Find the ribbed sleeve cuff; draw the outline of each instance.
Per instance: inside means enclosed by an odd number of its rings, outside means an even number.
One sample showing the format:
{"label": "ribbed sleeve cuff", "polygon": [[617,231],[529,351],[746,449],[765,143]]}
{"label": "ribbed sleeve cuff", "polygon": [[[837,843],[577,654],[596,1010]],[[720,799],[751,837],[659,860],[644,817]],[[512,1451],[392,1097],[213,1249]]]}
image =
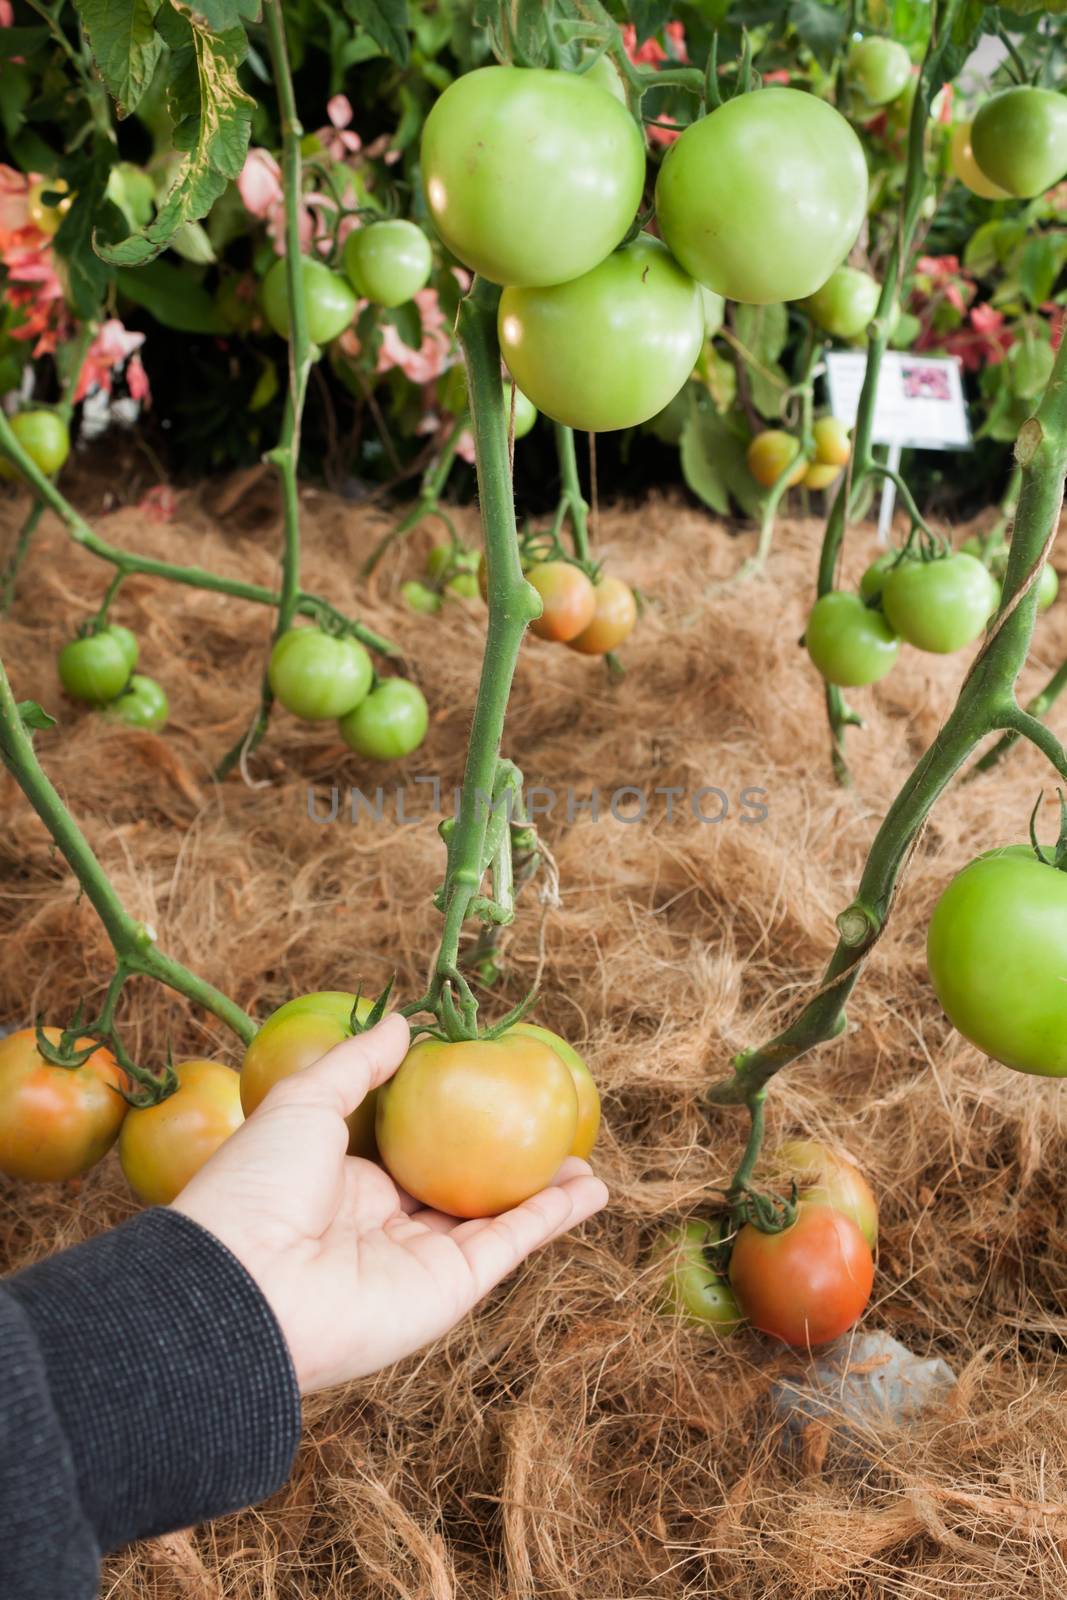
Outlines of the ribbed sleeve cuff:
{"label": "ribbed sleeve cuff", "polygon": [[69,1441],[83,1510],[105,1550],[132,1539],[192,1524],[261,1500],[279,1488],[289,1473],[300,1433],[300,1398],[289,1352],[271,1310],[250,1275],[215,1237],[179,1212],[155,1208],[85,1244],[69,1249],[8,1279],[6,1287],[22,1306],[37,1339],[57,1415]]}

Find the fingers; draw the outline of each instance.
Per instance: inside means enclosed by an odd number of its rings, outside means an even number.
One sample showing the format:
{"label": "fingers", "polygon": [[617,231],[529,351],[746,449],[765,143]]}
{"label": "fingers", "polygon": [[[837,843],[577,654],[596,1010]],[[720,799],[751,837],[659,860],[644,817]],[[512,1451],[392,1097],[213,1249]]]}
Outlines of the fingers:
{"label": "fingers", "polygon": [[494,1218],[478,1219],[460,1224],[452,1232],[452,1240],[463,1253],[474,1282],[477,1299],[481,1297],[534,1251],[593,1215],[605,1205],[608,1197],[605,1185],[593,1175],[585,1162],[566,1163],[564,1171],[574,1172],[512,1210]]}
{"label": "fingers", "polygon": [[392,1013],[366,1033],[357,1035],[338,1044],[312,1065],[279,1081],[265,1098],[263,1108],[283,1101],[289,1105],[304,1104],[332,1110],[342,1117],[348,1116],[365,1098],[369,1092],[387,1080],[398,1068],[409,1048],[410,1031],[407,1019]]}

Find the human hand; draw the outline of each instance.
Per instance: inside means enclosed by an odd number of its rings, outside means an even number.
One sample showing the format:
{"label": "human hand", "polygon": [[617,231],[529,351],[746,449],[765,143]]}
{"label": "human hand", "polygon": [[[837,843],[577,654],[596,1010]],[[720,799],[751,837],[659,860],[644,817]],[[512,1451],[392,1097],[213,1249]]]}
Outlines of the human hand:
{"label": "human hand", "polygon": [[274,1312],[290,1350],[302,1394],[375,1372],[447,1332],[497,1283],[534,1250],[591,1216],[605,1204],[608,1192],[583,1160],[568,1159],[552,1185],[501,1217],[462,1221],[419,1207],[374,1163],[347,1155],[346,1116],[399,1066],[410,1044],[406,1019],[392,1014],[367,1033],[342,1042],[312,1066],[279,1082],[245,1123],[198,1172],[172,1205],[216,1236],[251,1274]]}

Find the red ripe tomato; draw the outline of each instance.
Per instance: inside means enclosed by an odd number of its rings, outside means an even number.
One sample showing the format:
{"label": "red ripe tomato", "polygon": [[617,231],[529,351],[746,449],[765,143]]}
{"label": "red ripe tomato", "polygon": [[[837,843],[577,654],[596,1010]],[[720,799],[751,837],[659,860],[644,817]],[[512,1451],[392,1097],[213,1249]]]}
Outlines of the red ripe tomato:
{"label": "red ripe tomato", "polygon": [[620,579],[609,575],[601,578],[594,588],[596,606],[592,620],[583,631],[567,642],[569,648],[586,655],[603,655],[616,649],[631,633],[637,621],[637,603],[632,589]]}
{"label": "red ripe tomato", "polygon": [[[81,1067],[69,1069],[49,1064],[37,1051],[35,1030],[25,1028],[0,1041],[0,1171],[12,1177],[34,1182],[66,1180],[84,1173],[101,1159],[115,1141],[128,1108],[121,1092],[129,1087],[126,1076],[109,1050],[100,1045]],[[59,1045],[61,1030],[47,1027],[44,1032],[50,1044]],[[94,1041],[80,1037],[73,1048],[81,1051]]]}
{"label": "red ripe tomato", "polygon": [[578,1120],[571,1155],[586,1159],[592,1150],[599,1130],[601,1116],[600,1097],[590,1069],[576,1050],[558,1035],[546,1028],[532,1023],[520,1022],[510,1029],[505,1037],[516,1034],[540,1040],[558,1055],[571,1074],[578,1100]]}
{"label": "red ripe tomato", "polygon": [[871,1296],[874,1268],[870,1247],[855,1223],[826,1205],[801,1203],[794,1224],[778,1233],[765,1233],[748,1223],[740,1230],[732,1251],[729,1270],[730,1282],[744,1315],[760,1330],[797,1348],[826,1344],[856,1324]]}
{"label": "red ripe tomato", "polygon": [[169,1205],[204,1163],[244,1120],[240,1094],[240,1075],[228,1065],[196,1058],[176,1065],[179,1088],[164,1100],[152,1106],[131,1108],[123,1122],[119,1138],[119,1159],[130,1186],[142,1201],[151,1205]]}
{"label": "red ripe tomato", "polygon": [[377,1138],[383,1164],[397,1183],[425,1205],[453,1216],[469,1218],[496,1215],[512,1208],[548,1185],[574,1146],[579,1106],[572,1076],[554,1049],[537,1039],[511,1034],[498,1039],[449,1043],[426,1039],[414,1045],[395,1075],[378,1090]]}
{"label": "red ripe tomato", "polygon": [[854,1221],[872,1250],[878,1240],[878,1209],[875,1197],[863,1174],[855,1164],[819,1140],[788,1140],[776,1151],[774,1161],[776,1168],[785,1175],[796,1180],[801,1200],[827,1206]]}
{"label": "red ripe tomato", "polygon": [[[280,1006],[266,1021],[247,1048],[240,1075],[240,1101],[246,1116],[251,1115],[276,1082],[315,1063],[338,1043],[352,1036],[350,1021],[354,1005],[360,1022],[366,1019],[374,1002],[362,997],[357,1004],[355,994],[337,991],[323,991],[296,998]],[[374,1130],[377,1091],[372,1092],[348,1118],[350,1154],[373,1159],[376,1153]]]}
{"label": "red ripe tomato", "polygon": [[591,581],[579,567],[565,560],[553,560],[530,568],[527,579],[542,599],[542,615],[530,624],[530,630],[540,638],[552,641],[569,642],[592,622],[596,609],[596,592]]}

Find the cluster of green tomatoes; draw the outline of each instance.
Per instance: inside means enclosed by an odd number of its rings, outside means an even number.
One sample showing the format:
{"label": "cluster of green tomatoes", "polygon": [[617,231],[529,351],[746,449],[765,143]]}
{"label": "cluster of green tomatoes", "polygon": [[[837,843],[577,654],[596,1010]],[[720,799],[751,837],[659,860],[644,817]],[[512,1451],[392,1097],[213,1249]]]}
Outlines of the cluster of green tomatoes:
{"label": "cluster of green tomatoes", "polygon": [[71,698],[99,709],[109,718],[143,730],[158,731],[166,724],[169,712],[168,696],[155,679],[135,672],[139,654],[138,640],[129,628],[114,623],[101,626],[91,625],[91,631],[65,645],[58,658],[58,671],[62,687]]}
{"label": "cluster of green tomatoes", "polygon": [[360,641],[348,634],[332,634],[317,626],[289,628],[272,647],[268,669],[269,686],[279,703],[301,720],[316,723],[335,720],[341,737],[349,748],[366,757],[383,761],[401,758],[413,752],[423,742],[428,726],[428,706],[420,688],[410,680],[397,676],[377,680],[369,654]]}
{"label": "cluster of green tomatoes", "polygon": [[[370,223],[350,233],[342,249],[340,273],[319,259],[304,257],[302,261],[303,296],[311,341],[314,346],[325,346],[353,323],[360,297],[383,308],[394,308],[412,299],[429,281],[433,264],[432,248],[425,234],[411,221],[395,218]],[[270,327],[282,338],[289,338],[290,328],[286,262],[282,257],[270,267],[259,289],[262,308]]]}

